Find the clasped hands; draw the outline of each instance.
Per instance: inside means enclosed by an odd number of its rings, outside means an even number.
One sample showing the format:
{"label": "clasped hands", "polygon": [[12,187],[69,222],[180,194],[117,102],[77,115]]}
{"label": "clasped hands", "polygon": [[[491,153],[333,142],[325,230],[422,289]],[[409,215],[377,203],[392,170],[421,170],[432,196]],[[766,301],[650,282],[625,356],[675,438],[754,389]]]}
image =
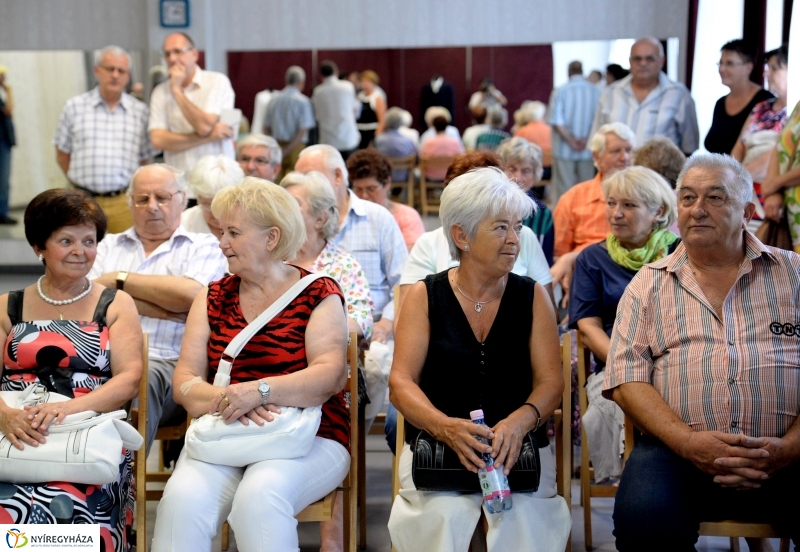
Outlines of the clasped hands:
{"label": "clasped hands", "polygon": [[57,403],[44,403],[39,405],[27,406],[22,409],[7,408],[0,412],[0,427],[6,437],[16,449],[23,450],[25,444],[35,447],[46,442],[45,437],[50,434],[48,429],[52,424],[59,425],[67,415],[73,413],[69,401]]}
{"label": "clasped hands", "polygon": [[[489,454],[494,460],[495,469],[502,469],[507,476],[519,458],[520,453],[526,432],[521,420],[516,420],[514,413],[491,428],[473,423],[472,421],[459,418],[448,418],[446,423],[442,426],[434,437],[450,446],[457,454],[462,464],[471,472],[477,473],[479,468],[485,468],[486,464],[479,455],[483,453]],[[488,441],[491,441],[491,445],[481,443],[477,437],[482,437]]]}
{"label": "clasped hands", "polygon": [[684,456],[704,472],[714,475],[714,482],[721,486],[744,490],[757,488],[775,472],[791,463],[794,459],[787,449],[786,440],[775,437],[750,437],[740,434],[731,434],[715,431],[699,431],[691,434],[684,447]]}
{"label": "clasped hands", "polygon": [[274,420],[273,414],[280,414],[280,408],[272,404],[261,406],[261,395],[256,388],[251,388],[245,383],[240,383],[227,386],[214,396],[209,410],[210,414],[219,414],[227,425],[238,419],[243,425],[247,425],[252,421],[259,426]]}

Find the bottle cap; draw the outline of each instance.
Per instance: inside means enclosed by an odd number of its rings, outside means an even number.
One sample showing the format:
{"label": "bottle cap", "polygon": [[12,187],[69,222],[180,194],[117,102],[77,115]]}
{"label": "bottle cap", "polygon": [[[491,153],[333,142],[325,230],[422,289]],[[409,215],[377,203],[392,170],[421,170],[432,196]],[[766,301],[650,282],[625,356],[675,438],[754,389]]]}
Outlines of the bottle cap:
{"label": "bottle cap", "polygon": [[484,419],[484,414],[482,409],[478,409],[470,412],[470,417],[472,421],[474,421],[480,419]]}

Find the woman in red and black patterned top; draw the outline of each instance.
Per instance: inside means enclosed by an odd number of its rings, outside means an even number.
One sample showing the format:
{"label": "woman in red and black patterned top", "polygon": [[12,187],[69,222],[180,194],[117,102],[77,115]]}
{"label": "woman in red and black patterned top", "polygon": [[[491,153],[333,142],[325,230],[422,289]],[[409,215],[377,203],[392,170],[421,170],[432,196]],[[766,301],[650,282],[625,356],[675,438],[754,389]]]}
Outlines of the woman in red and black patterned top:
{"label": "woman in red and black patterned top", "polygon": [[305,227],[297,202],[282,188],[250,176],[240,185],[223,189],[215,198],[211,209],[221,223],[221,246],[233,275],[212,283],[196,298],[188,317],[182,349],[173,380],[177,400],[193,418],[206,413],[218,413],[228,422],[268,424],[279,405],[305,407],[322,405],[322,420],[310,454],[300,458],[261,461],[242,468],[204,463],[182,454],[159,505],[152,551],[210,551],[212,540],[225,518],[230,522],[241,550],[298,550],[295,514],[339,486],[349,469],[349,420],[342,390],[346,381],[345,357],[347,342],[347,325],[342,293],[336,281],[324,277],[313,282],[250,340],[236,358],[227,388],[211,386],[221,355],[228,342],[309,271],[285,263],[305,241]]}

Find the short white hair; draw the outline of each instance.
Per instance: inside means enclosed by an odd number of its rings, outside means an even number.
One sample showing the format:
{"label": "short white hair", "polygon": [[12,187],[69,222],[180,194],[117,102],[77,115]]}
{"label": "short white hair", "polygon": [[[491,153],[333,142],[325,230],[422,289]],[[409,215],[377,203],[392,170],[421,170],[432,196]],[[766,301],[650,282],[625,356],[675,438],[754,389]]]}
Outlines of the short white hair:
{"label": "short white hair", "polygon": [[94,58],[94,66],[98,68],[106,54],[110,54],[116,57],[125,57],[127,60],[129,72],[132,68],[132,60],[128,51],[118,46],[112,45],[108,45],[96,52]]}
{"label": "short white hair", "polygon": [[304,70],[299,66],[293,65],[288,68],[285,74],[285,83],[288,85],[296,85],[302,82],[306,82],[306,75]]}
{"label": "short white hair", "polygon": [[240,156],[241,150],[246,147],[264,147],[268,149],[270,162],[273,165],[281,165],[282,161],[282,150],[279,144],[273,137],[258,133],[251,133],[241,140],[237,142],[236,153],[237,160]]}
{"label": "short white hair", "polygon": [[638,38],[631,47],[631,51],[636,44],[644,42],[645,43],[649,43],[657,48],[659,53],[659,57],[663,58],[665,54],[664,50],[663,45],[660,40],[652,36],[643,36],[645,37]]}
{"label": "short white hair", "polygon": [[[133,194],[133,185],[138,175],[143,171],[149,170],[153,168],[161,168],[171,172],[179,192],[185,192],[187,188],[184,171],[183,171],[165,163],[153,163],[139,167],[133,174],[130,180],[130,184],[125,192],[129,200]],[[186,197],[184,193],[184,201]]]}
{"label": "short white hair", "polygon": [[632,129],[623,123],[617,122],[602,125],[591,138],[589,145],[590,152],[601,156],[605,149],[607,141],[606,135],[612,133],[616,135],[623,140],[630,142],[631,147],[635,147],[636,136]]}
{"label": "short white hair", "polygon": [[452,119],[451,114],[447,108],[440,106],[432,106],[427,108],[423,117],[425,122],[428,127],[432,127],[434,119],[439,116],[444,117],[449,124]]}
{"label": "short white hair", "polygon": [[440,203],[440,218],[452,257],[460,259],[462,252],[456,245],[450,232],[454,225],[461,226],[469,240],[474,239],[479,223],[487,217],[494,217],[504,212],[519,216],[523,220],[536,211],[536,206],[532,199],[512,181],[498,167],[483,167],[474,169],[453,179],[442,192]]}
{"label": "short white hair", "polygon": [[[741,163],[730,156],[716,153],[694,154],[688,159],[678,177],[676,189],[679,193],[687,174],[691,169],[700,169],[717,172],[732,192],[732,197],[736,197],[742,206],[753,202],[753,181],[750,174]],[[724,178],[723,176],[728,171],[733,178]]]}
{"label": "short white hair", "polygon": [[240,183],[245,177],[244,172],[236,161],[225,155],[210,155],[202,157],[194,166],[187,177],[187,184],[198,198],[212,198],[224,187]]}
{"label": "short white hair", "polygon": [[337,149],[330,145],[324,144],[316,144],[303,149],[297,158],[301,158],[313,154],[317,152],[321,153],[325,162],[326,169],[332,173],[338,168],[341,172],[344,186],[348,187],[348,171],[344,160],[341,154]]}
{"label": "short white hair", "polygon": [[318,216],[325,213],[327,217],[321,230],[324,238],[329,241],[338,234],[339,216],[335,194],[333,188],[325,175],[317,171],[311,171],[305,174],[292,171],[281,180],[280,185],[287,190],[296,186],[304,189],[309,206],[313,215]]}

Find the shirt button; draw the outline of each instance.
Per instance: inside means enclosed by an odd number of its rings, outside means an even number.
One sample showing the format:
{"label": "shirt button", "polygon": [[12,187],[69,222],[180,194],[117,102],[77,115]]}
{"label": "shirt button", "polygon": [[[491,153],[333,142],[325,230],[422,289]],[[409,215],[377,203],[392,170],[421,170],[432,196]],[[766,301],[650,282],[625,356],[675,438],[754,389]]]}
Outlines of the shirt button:
{"label": "shirt button", "polygon": [[731,423],[731,427],[734,428],[736,428],[738,426],[738,422],[736,421],[732,421]]}
{"label": "shirt button", "polygon": [[733,339],[729,339],[728,341],[729,345],[733,346],[734,345],[734,341]]}
{"label": "shirt button", "polygon": [[480,363],[482,365],[484,365],[485,364],[483,360],[481,360]]}
{"label": "shirt button", "polygon": [[735,381],[733,378],[729,378],[728,380],[728,384],[733,385]]}
{"label": "shirt button", "polygon": [[485,355],[485,351],[481,350],[481,354],[482,356]]}

